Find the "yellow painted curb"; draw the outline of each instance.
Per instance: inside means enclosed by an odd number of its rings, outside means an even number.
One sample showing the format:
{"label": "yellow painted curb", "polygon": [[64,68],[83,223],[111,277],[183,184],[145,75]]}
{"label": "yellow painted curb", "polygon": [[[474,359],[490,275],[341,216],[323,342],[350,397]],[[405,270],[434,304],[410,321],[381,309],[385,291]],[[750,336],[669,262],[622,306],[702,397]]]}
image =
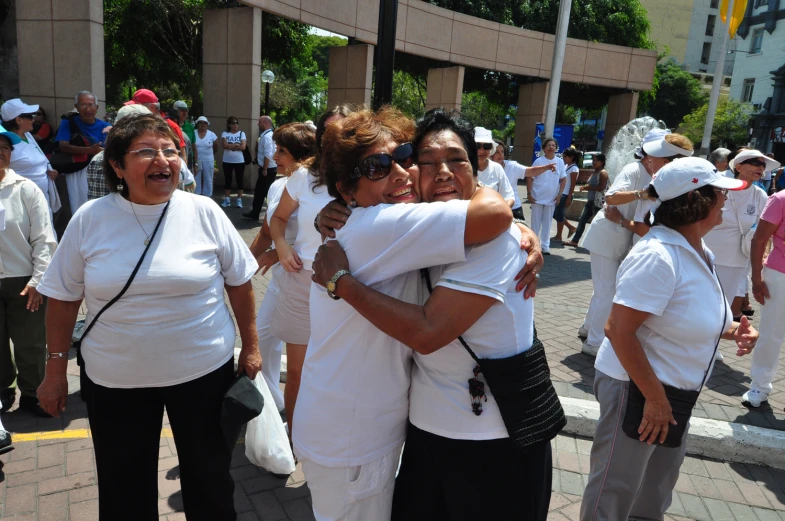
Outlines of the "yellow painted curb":
{"label": "yellow painted curb", "polygon": [[[89,429],[73,429],[71,430],[28,433],[12,433],[12,438],[14,443],[19,443],[42,440],[41,441],[65,439],[84,439],[93,437]],[[161,438],[173,438],[172,428],[166,427],[161,430]],[[244,438],[239,438],[238,444],[244,443]]]}

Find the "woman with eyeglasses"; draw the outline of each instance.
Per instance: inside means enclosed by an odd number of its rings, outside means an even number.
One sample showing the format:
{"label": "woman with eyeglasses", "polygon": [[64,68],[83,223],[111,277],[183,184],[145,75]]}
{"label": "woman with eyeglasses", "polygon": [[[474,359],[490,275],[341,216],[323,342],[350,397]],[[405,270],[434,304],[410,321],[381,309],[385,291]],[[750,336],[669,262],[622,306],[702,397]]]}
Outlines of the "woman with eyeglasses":
{"label": "woman with eyeglasses", "polygon": [[[82,300],[86,299],[89,330],[83,335],[80,352],[83,385],[96,460],[100,519],[124,521],[158,519],[158,454],[164,408],[168,416],[179,458],[185,516],[190,520],[236,520],[233,497],[234,483],[229,472],[234,441],[225,436],[221,424],[223,398],[234,377],[235,317],[242,343],[237,368],[253,379],[261,367],[254,321],[254,299],[251,279],[258,268],[256,261],[224,212],[209,198],[176,190],[182,165],[171,127],[160,117],[150,114],[133,114],[124,118],[111,129],[104,153],[104,172],[112,194],[87,202],[74,216],[38,289],[48,297],[46,377],[38,390],[38,398],[45,411],[59,417],[67,407],[68,387],[66,372],[72,332]],[[128,283],[127,291],[111,304]]]}
{"label": "woman with eyeglasses", "polygon": [[[345,272],[338,271],[327,282],[328,291],[314,283],[310,288],[311,332],[294,423],[293,442],[311,491],[316,519],[384,521],[390,518],[394,481],[407,424],[412,351],[368,322],[361,314],[332,292]],[[361,282],[389,296],[412,303],[418,302],[420,289],[420,268],[464,260],[466,244],[483,243],[508,230],[512,219],[511,210],[498,193],[487,188],[479,189],[470,200],[419,204],[400,204],[418,202],[418,171],[414,167],[414,123],[397,110],[386,106],[375,113],[365,108],[326,128],[323,143],[322,169],[330,194],[353,208],[344,227],[334,232],[349,258],[351,274]]]}
{"label": "woman with eyeglasses", "polygon": [[542,148],[543,154],[535,160],[532,166],[540,166],[552,164],[557,168],[553,171],[544,173],[536,177],[526,179],[527,186],[528,200],[531,204],[531,225],[534,232],[538,235],[542,248],[543,254],[550,255],[550,228],[556,205],[560,202],[562,194],[567,183],[567,176],[564,162],[561,158],[556,156],[557,146],[556,139],[548,138],[543,141]]}
{"label": "woman with eyeglasses", "polygon": [[242,208],[243,184],[245,167],[245,163],[243,153],[247,145],[247,141],[246,136],[243,131],[239,130],[239,121],[236,117],[230,116],[227,120],[227,131],[223,132],[221,138],[223,150],[223,170],[225,178],[225,186],[224,190],[225,196],[221,206],[225,208],[232,206],[230,197],[233,177],[236,181],[237,191],[236,208]]}

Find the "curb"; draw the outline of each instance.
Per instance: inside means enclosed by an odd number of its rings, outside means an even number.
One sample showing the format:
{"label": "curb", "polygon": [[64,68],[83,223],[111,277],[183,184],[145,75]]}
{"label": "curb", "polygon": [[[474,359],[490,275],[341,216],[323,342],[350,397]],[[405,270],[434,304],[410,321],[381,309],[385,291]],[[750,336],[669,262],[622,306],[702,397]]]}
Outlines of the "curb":
{"label": "curb", "polygon": [[[785,432],[742,424],[693,417],[690,421],[687,443],[687,454],[708,457],[724,461],[755,464],[785,470]],[[600,411],[598,402],[566,397],[559,397],[568,420],[563,432],[593,439]]]}

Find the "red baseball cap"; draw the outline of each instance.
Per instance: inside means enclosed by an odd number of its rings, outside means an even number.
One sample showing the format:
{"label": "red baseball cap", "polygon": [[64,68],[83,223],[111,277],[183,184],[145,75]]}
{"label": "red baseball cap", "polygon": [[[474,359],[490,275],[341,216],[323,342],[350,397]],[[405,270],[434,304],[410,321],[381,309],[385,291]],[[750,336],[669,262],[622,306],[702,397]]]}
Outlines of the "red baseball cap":
{"label": "red baseball cap", "polygon": [[151,90],[145,89],[139,89],[133,94],[132,99],[137,103],[156,103],[159,101],[157,97]]}
{"label": "red baseball cap", "polygon": [[130,100],[123,103],[123,106],[128,106],[137,104],[136,103],[136,102],[132,100]]}

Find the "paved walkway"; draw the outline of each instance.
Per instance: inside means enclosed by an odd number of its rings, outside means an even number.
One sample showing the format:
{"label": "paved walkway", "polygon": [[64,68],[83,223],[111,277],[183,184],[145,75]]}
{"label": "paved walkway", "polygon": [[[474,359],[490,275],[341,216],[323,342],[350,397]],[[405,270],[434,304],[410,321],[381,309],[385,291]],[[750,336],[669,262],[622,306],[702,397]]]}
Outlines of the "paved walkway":
{"label": "paved walkway", "polygon": [[[2,416],[6,427],[14,433],[16,450],[0,457],[0,518],[21,521],[97,521],[97,493],[93,453],[84,406],[75,394],[78,390],[78,368],[72,359],[69,363],[69,403],[63,419],[37,419],[15,408]],[[688,457],[683,466],[668,519],[675,521],[692,520],[718,521],[723,520],[754,521],[785,520],[785,472],[752,465],[719,462],[703,458]],[[576,335],[591,294],[588,253],[553,245],[543,273],[543,281],[535,304],[538,331],[546,346],[559,395],[589,399],[593,377],[592,359],[580,353],[581,344]],[[291,521],[312,520],[309,492],[300,468],[286,480],[279,479],[250,464],[244,455],[244,445],[238,444],[231,470],[236,484],[235,501],[240,521]],[[748,382],[749,359],[736,359],[729,343],[722,343],[726,362],[718,363],[695,415],[785,429],[785,416],[782,409],[785,402],[785,370],[780,369],[771,400],[772,409],[751,412],[740,405],[739,398]],[[564,435],[554,440],[554,476],[550,520],[576,520],[589,466],[590,440]],[[183,521],[177,453],[167,422],[161,438],[159,457],[159,520]],[[240,218],[240,210],[229,208],[227,212],[249,244],[258,230],[258,225]],[[253,282],[258,303],[262,299],[267,285],[267,278],[257,277]]]}

